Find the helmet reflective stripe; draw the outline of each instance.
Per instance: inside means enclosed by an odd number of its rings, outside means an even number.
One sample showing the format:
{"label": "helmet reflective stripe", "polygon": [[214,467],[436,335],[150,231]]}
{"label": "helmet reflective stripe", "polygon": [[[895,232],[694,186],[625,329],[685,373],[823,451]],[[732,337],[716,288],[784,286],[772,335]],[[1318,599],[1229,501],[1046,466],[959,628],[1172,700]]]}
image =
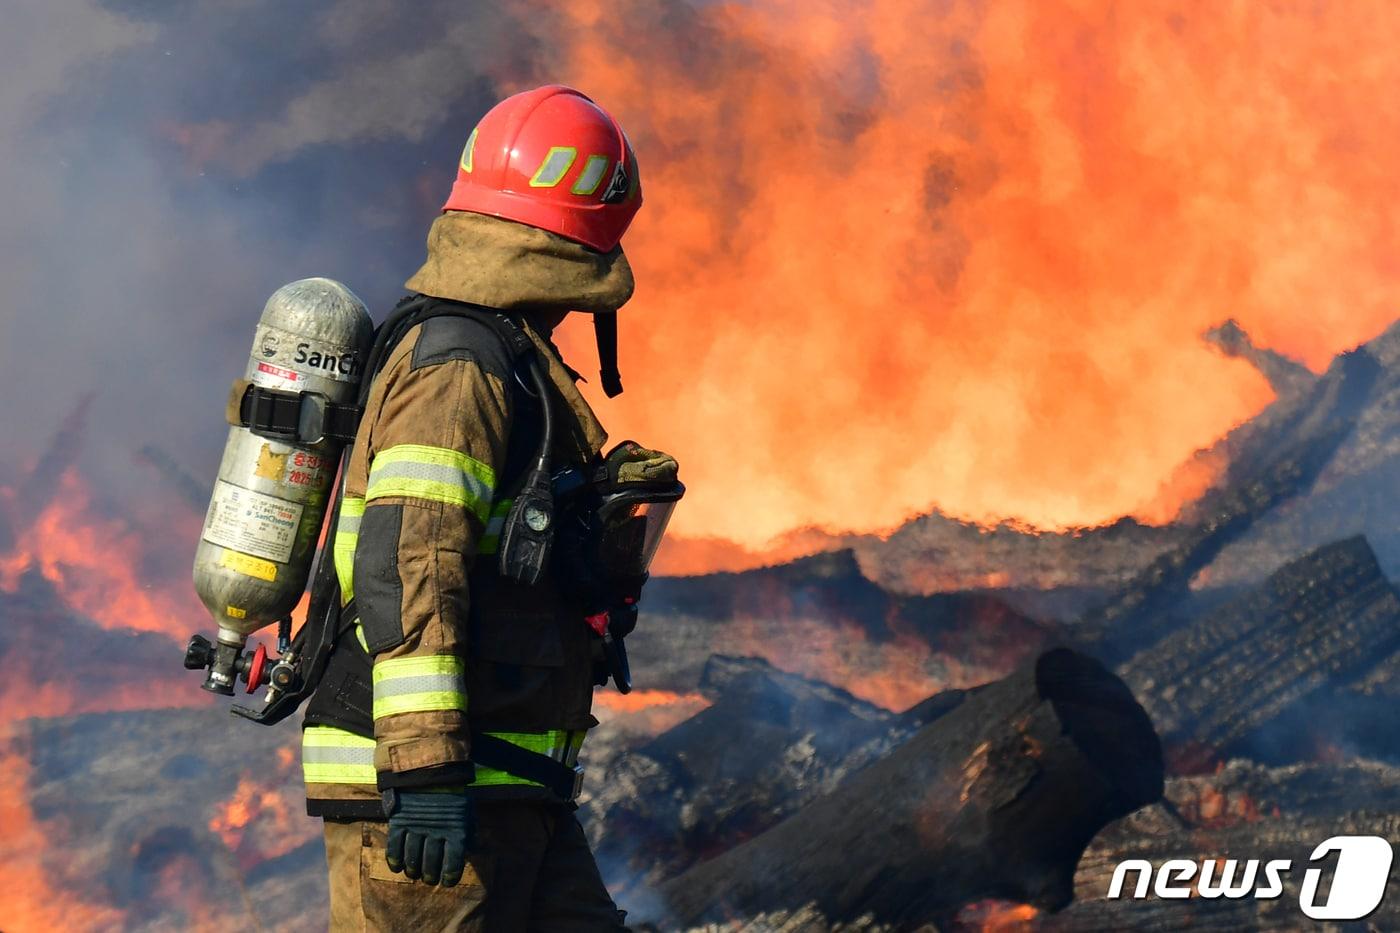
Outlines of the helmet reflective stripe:
{"label": "helmet reflective stripe", "polygon": [[610,160],[608,156],[595,154],[589,156],[584,168],[571,189],[571,193],[579,195],[591,195],[597,190],[607,170]]}
{"label": "helmet reflective stripe", "polygon": [[464,147],[459,164],[462,171],[466,173],[471,173],[473,169],[474,150],[478,135],[478,129],[473,129]]}
{"label": "helmet reflective stripe", "polygon": [[529,183],[531,187],[544,188],[551,188],[557,186],[577,158],[577,149],[573,147],[553,147],[549,151]]}

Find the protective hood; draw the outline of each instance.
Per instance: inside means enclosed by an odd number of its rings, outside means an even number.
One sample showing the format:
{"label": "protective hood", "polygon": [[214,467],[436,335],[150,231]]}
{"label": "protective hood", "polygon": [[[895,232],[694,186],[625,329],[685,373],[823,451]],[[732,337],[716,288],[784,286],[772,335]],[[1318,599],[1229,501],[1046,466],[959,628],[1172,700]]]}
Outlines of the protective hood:
{"label": "protective hood", "polygon": [[482,305],[508,311],[524,311],[532,308],[589,312],[615,312],[632,296],[634,285],[632,270],[620,246],[604,254],[541,229],[477,213],[448,210],[433,223],[428,236],[426,263],[406,282],[407,289],[436,297]]}
{"label": "protective hood", "polygon": [[[434,222],[428,236],[428,257],[421,269],[405,283],[407,288],[430,296],[516,312],[547,309],[612,313],[630,298],[633,290],[633,274],[620,246],[604,255],[549,232],[514,222],[470,212],[447,211]],[[562,426],[556,437],[556,454],[565,462],[585,462],[600,452],[608,436],[575,383],[574,373],[564,364],[552,343],[537,331],[526,313],[522,322],[546,363],[547,377],[558,393],[556,409]]]}

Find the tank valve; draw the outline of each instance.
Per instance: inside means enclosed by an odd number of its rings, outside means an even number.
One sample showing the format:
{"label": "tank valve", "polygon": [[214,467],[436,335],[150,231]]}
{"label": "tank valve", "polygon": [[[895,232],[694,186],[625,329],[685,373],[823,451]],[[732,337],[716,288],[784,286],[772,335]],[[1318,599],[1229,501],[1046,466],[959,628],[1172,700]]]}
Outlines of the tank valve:
{"label": "tank valve", "polygon": [[246,689],[249,694],[270,683],[285,689],[278,681],[289,683],[295,678],[288,658],[274,658],[269,655],[265,646],[260,644],[253,653],[244,655],[242,645],[221,641],[212,643],[202,635],[195,635],[190,640],[185,651],[184,666],[191,670],[209,670],[202,689],[222,695],[233,696],[237,682],[241,680],[247,685]]}

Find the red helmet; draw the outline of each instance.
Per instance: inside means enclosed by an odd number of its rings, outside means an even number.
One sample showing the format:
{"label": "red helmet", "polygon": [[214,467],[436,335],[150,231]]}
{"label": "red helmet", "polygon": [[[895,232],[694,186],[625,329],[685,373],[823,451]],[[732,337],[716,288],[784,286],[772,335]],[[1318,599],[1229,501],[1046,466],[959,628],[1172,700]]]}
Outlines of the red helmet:
{"label": "red helmet", "polygon": [[510,96],[491,109],[471,133],[463,151],[455,184],[443,209],[475,212],[499,217],[547,230],[606,253],[616,246],[638,210],[642,199],[635,158],[622,128],[610,115],[577,90],[561,85],[550,85]]}

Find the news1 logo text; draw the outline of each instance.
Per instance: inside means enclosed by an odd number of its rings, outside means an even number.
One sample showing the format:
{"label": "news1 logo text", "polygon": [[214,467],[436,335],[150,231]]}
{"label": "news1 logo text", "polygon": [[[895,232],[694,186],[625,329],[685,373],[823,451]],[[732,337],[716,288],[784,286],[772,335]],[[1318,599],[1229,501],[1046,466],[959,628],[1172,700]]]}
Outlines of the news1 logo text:
{"label": "news1 logo text", "polygon": [[[1294,868],[1291,860],[1227,859],[1201,860],[1173,859],[1156,866],[1147,860],[1129,859],[1117,864],[1106,896],[1111,900],[1122,898],[1143,899],[1151,894],[1164,899],[1183,899],[1193,897],[1239,899],[1249,897],[1264,900],[1279,898],[1285,891],[1283,878]],[[1374,836],[1335,836],[1318,845],[1312,852],[1303,879],[1298,903],[1303,914],[1314,920],[1354,921],[1364,919],[1378,908],[1385,893],[1394,853],[1388,840]],[[1326,899],[1319,904],[1318,890],[1326,869],[1320,865],[1334,852],[1339,853]],[[1131,877],[1133,886],[1124,893]]]}

